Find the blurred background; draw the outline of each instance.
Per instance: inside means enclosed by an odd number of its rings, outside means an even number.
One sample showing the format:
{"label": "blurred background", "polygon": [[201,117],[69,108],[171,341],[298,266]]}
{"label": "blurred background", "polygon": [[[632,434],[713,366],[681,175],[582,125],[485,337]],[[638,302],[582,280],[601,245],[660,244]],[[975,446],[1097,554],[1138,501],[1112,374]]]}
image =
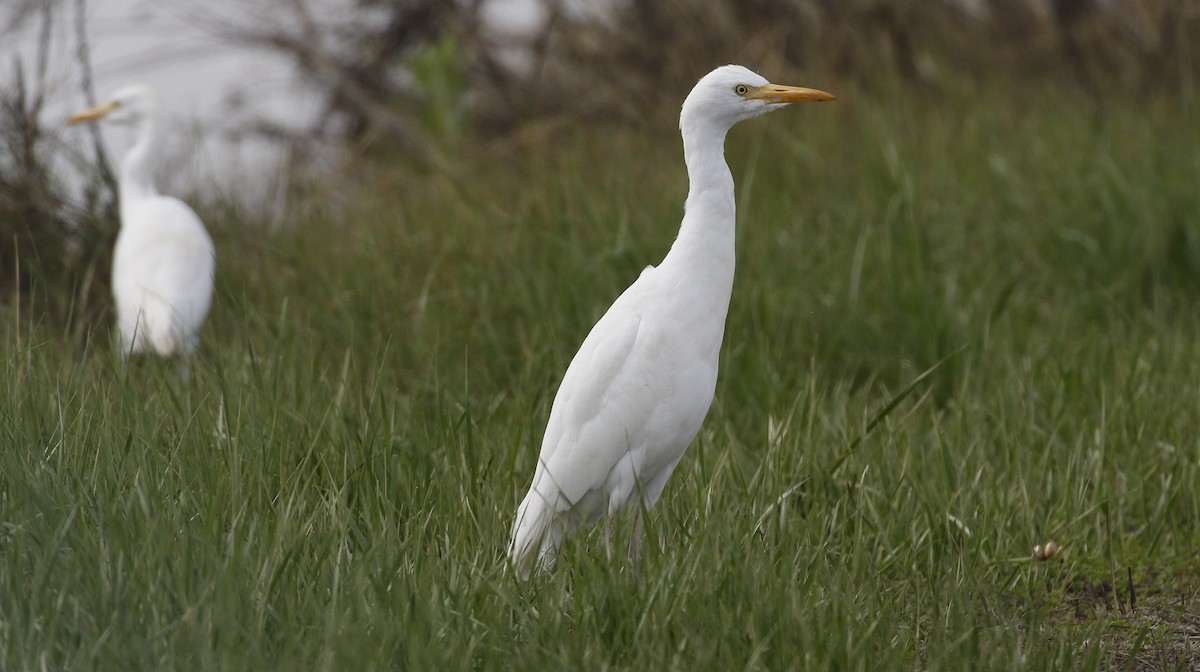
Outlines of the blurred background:
{"label": "blurred background", "polygon": [[999,87],[1014,91],[1047,82],[1094,101],[1156,97],[1191,105],[1200,57],[1200,3],[1179,0],[577,0],[164,0],[10,0],[0,7],[0,238],[0,297],[20,302],[39,284],[50,288],[42,307],[61,318],[91,323],[104,311],[106,257],[116,230],[112,165],[131,139],[109,129],[64,129],[65,117],[129,82],[142,81],[158,88],[169,114],[169,144],[159,187],[207,208],[238,212],[238,219],[274,227],[306,197],[350,200],[364,169],[382,160],[415,171],[454,174],[453,159],[465,147],[492,149],[517,141],[549,142],[561,129],[613,124],[647,126],[672,133],[679,104],[693,82],[715,65],[738,61],[782,82],[910,97],[962,96]]}

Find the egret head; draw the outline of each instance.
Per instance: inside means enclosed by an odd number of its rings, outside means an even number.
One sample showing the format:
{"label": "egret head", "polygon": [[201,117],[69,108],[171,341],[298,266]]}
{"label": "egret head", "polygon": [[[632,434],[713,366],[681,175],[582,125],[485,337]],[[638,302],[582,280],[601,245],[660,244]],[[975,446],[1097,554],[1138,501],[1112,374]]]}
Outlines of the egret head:
{"label": "egret head", "polygon": [[818,102],[835,100],[835,96],[819,90],[773,84],[761,76],[742,66],[736,65],[727,65],[718,68],[701,78],[684,101],[681,116],[681,127],[688,124],[691,119],[708,122],[726,130],[741,121],[799,102]]}
{"label": "egret head", "polygon": [[157,95],[152,89],[144,85],[136,84],[122,87],[116,91],[108,102],[83,111],[69,117],[67,124],[76,124],[102,120],[119,124],[130,124],[137,123],[155,114],[159,106]]}

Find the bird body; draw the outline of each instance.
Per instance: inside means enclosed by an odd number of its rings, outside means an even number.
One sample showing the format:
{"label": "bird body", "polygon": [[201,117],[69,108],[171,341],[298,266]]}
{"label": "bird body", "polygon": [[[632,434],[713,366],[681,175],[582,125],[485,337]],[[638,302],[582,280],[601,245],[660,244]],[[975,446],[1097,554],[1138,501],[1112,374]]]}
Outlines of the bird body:
{"label": "bird body", "polygon": [[142,200],[127,207],[131,215],[125,218],[114,249],[112,281],[122,353],[154,352],[161,355],[192,354],[198,345],[198,332],[211,306],[215,260],[213,244],[199,219],[190,208],[177,199],[160,196]]}
{"label": "bird body", "polygon": [[734,183],[724,157],[725,134],[734,124],[788,102],[833,99],[829,94],[808,89],[775,86],[741,66],[723,66],[701,79],[685,102],[680,117],[690,187],[679,235],[659,267],[648,267],[615,302],[589,333],[567,370],[553,403],[532,485],[517,512],[509,550],[512,561],[526,577],[535,561],[549,567],[564,537],[580,526],[633,505],[651,508],[701,426],[715,393],[720,350],[734,280],[735,220]]}
{"label": "bird body", "polygon": [[133,85],[117,90],[111,102],[74,115],[68,121],[73,124],[104,119],[137,126],[137,139],[122,160],[119,182],[120,229],[114,250],[112,284],[117,316],[117,327],[123,355],[150,351],[163,356],[190,355],[198,347],[198,334],[211,306],[215,268],[215,247],[203,224],[191,208],[176,198],[158,194],[152,172],[160,150],[162,114],[156,95],[148,87]]}

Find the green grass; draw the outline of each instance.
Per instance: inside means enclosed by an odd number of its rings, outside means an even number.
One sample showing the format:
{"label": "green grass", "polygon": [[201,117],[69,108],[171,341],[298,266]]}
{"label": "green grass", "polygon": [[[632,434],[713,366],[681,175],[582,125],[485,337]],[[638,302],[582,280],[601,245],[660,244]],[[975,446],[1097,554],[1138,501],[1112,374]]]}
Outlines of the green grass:
{"label": "green grass", "polygon": [[[296,207],[280,231],[209,215],[219,254],[218,300],[187,383],[158,361],[120,365],[105,330],[80,345],[28,309],[4,315],[0,374],[0,669],[931,669],[1198,669],[1200,568],[1200,113],[1171,100],[1089,102],[1049,89],[912,94],[840,90],[838,103],[785,111],[735,129],[727,145],[739,195],[739,265],[714,409],[651,516],[642,560],[606,559],[597,530],[568,543],[555,573],[518,583],[502,559],[512,516],[530,478],[557,381],[587,330],[646,263],[658,263],[674,236],[687,186],[673,128],[621,129],[584,124],[550,142],[486,149],[459,158],[457,178],[382,169],[329,209]],[[1067,547],[1065,557],[1038,563],[1030,549],[1051,539]]]}

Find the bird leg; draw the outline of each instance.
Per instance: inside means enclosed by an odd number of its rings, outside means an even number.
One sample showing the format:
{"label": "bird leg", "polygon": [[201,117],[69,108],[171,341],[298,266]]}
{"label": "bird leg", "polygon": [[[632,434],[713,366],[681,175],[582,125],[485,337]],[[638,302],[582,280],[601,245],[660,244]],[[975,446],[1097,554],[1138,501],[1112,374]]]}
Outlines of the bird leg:
{"label": "bird leg", "polygon": [[615,531],[616,519],[614,515],[610,514],[606,523],[603,536],[606,558],[611,559],[612,553],[612,541]]}
{"label": "bird leg", "polygon": [[639,508],[635,518],[634,525],[629,543],[627,549],[627,559],[636,561],[640,558],[641,546],[641,542],[643,534],[643,519],[642,510]]}

